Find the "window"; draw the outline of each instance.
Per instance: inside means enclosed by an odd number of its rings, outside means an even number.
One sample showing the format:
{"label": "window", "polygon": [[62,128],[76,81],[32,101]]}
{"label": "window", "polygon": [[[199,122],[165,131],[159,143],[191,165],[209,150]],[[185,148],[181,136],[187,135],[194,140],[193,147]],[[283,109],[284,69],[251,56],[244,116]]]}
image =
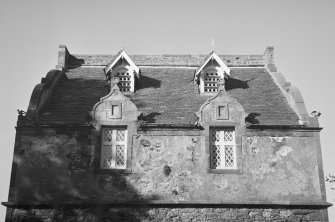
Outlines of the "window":
{"label": "window", "polygon": [[101,169],[126,169],[127,167],[127,130],[124,126],[124,128],[103,128],[102,131],[102,136],[100,166]]}
{"label": "window", "polygon": [[211,169],[236,169],[237,166],[236,161],[236,157],[235,134],[235,130],[232,128],[212,128],[210,132],[210,163]]}

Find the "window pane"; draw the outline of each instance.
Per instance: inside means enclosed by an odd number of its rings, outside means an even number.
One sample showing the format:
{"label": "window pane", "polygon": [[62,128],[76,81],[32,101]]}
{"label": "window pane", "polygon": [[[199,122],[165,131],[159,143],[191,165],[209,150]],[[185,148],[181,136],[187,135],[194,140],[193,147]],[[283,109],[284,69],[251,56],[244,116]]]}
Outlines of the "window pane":
{"label": "window pane", "polygon": [[105,128],[102,132],[102,141],[100,163],[100,167],[103,169],[125,169],[127,164],[127,129],[125,128]]}
{"label": "window pane", "polygon": [[212,169],[231,169],[236,167],[236,161],[235,138],[235,133],[234,129],[230,128],[211,128],[210,131],[210,164]]}
{"label": "window pane", "polygon": [[218,130],[212,130],[211,142],[212,141],[220,141],[220,131]]}
{"label": "window pane", "polygon": [[225,148],[225,165],[227,168],[231,168],[234,167],[235,163],[234,153],[234,149],[232,145],[226,145]]}
{"label": "window pane", "polygon": [[214,146],[211,146],[211,160],[212,168],[217,169],[215,168],[220,168],[222,164],[221,153],[221,151],[220,146],[216,145],[212,145]]}
{"label": "window pane", "polygon": [[229,130],[231,131],[226,130],[225,132],[224,130],[224,141],[233,141],[233,132],[235,131]]}
{"label": "window pane", "polygon": [[104,145],[103,147],[102,145],[101,154],[101,167],[105,169],[111,168],[113,167],[112,150],[112,146],[108,145]]}
{"label": "window pane", "polygon": [[125,130],[117,130],[116,137],[116,141],[124,141],[125,139]]}
{"label": "window pane", "polygon": [[112,140],[112,130],[104,130],[103,141],[106,142],[111,142]]}
{"label": "window pane", "polygon": [[126,157],[125,153],[126,155],[125,146],[123,145],[117,145],[116,148],[116,168],[122,168],[126,166]]}

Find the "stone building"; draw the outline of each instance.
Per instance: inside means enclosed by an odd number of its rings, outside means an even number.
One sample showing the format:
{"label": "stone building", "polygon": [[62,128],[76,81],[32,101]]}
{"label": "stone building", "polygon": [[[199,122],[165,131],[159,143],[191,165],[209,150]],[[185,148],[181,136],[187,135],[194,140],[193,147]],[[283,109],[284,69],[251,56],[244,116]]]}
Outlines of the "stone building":
{"label": "stone building", "polygon": [[209,55],[129,55],[123,50],[114,56],[100,55],[71,55],[65,46],[60,45],[57,69],[49,72],[34,89],[27,112],[19,111],[8,202],[2,202],[7,208],[6,221],[328,221],[326,197],[319,134],[321,129],[316,116],[310,116],[306,110],[302,97],[298,89],[285,80],[274,64],[274,48],[268,47],[263,55],[218,55],[212,51]]}

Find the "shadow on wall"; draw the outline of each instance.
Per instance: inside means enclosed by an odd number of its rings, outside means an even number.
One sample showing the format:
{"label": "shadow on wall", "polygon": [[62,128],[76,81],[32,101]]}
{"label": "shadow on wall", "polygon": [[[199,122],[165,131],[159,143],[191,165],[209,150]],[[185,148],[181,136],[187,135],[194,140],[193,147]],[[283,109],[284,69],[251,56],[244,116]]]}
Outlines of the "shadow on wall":
{"label": "shadow on wall", "polygon": [[[34,138],[37,142],[21,142],[17,144],[14,160],[17,160],[16,177],[15,187],[11,189],[9,200],[11,202],[27,205],[32,204],[45,204],[47,209],[14,210],[12,221],[45,221],[48,219],[54,221],[78,221],[81,217],[86,219],[82,221],[97,221],[96,217],[101,221],[140,221],[149,217],[146,208],[131,208],[127,203],[133,204],[137,202],[143,204],[159,199],[159,197],[151,194],[145,195],[138,193],[136,189],[128,182],[131,175],[132,179],[137,178],[136,174],[124,174],[117,171],[113,171],[103,172],[98,169],[94,169],[92,161],[93,157],[88,147],[90,140],[87,136],[73,136],[59,135]],[[124,203],[125,207],[117,206],[120,202]],[[34,146],[38,143],[39,146]]]}

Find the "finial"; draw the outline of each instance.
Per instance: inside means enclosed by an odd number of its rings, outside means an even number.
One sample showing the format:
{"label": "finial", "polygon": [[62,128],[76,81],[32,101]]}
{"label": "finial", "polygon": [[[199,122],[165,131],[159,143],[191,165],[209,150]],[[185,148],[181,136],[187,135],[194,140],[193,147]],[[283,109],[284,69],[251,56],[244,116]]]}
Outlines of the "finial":
{"label": "finial", "polygon": [[216,39],[212,38],[212,42],[211,46],[212,48],[212,52],[214,52],[215,40]]}

